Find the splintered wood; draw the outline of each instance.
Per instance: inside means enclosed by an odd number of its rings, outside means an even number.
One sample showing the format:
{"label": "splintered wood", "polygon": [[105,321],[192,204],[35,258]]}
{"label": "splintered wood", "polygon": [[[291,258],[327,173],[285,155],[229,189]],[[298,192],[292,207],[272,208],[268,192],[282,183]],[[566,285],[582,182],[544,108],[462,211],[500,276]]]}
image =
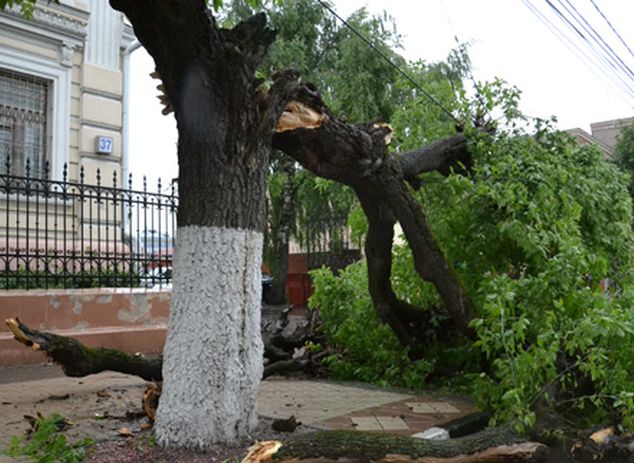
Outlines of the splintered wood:
{"label": "splintered wood", "polygon": [[296,101],[290,101],[287,105],[284,111],[279,119],[275,128],[276,133],[302,128],[307,129],[314,129],[320,127],[326,116],[323,114],[316,111],[303,103]]}

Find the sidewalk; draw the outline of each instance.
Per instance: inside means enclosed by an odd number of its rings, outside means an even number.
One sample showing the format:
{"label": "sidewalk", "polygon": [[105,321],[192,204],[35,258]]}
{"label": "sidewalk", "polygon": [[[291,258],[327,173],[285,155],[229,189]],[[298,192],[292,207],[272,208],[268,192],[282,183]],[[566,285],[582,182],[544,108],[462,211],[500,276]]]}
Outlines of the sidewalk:
{"label": "sidewalk", "polygon": [[[473,406],[464,400],[433,395],[415,395],[388,391],[365,385],[326,381],[271,378],[262,382],[258,403],[260,416],[272,418],[288,418],[292,415],[305,425],[317,428],[374,431],[411,435],[474,411]],[[58,412],[77,425],[67,432],[70,439],[89,437],[97,439],[116,433],[121,427],[131,426],[125,415],[140,412],[142,395],[147,383],[137,377],[108,372],[81,378],[68,378],[55,366],[0,368],[0,448],[4,448],[9,444],[11,436],[23,433],[27,425],[22,415],[41,413],[45,415]]]}

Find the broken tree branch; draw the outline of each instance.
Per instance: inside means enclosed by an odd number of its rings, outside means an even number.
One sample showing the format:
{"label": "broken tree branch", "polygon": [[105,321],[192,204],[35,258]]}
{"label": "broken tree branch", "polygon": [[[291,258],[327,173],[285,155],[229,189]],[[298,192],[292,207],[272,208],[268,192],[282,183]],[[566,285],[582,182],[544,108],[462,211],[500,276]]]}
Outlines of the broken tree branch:
{"label": "broken tree branch", "polygon": [[109,370],[138,376],[148,381],[162,381],[162,358],[148,358],[138,355],[132,355],[115,349],[97,348],[86,347],[75,339],[46,332],[41,332],[30,328],[24,324],[17,318],[12,318],[4,321],[17,341],[38,351],[42,351],[56,363],[60,365],[67,376],[81,377]]}
{"label": "broken tree branch", "polygon": [[331,463],[335,462],[360,463],[372,462],[395,463],[533,463],[544,461],[548,453],[547,446],[533,442],[526,442],[522,436],[516,434],[508,426],[484,431],[467,437],[442,441],[426,440],[402,436],[360,432],[328,431],[313,433],[278,441],[271,441],[259,443],[253,446],[243,463],[250,463],[276,461],[282,463]]}
{"label": "broken tree branch", "polygon": [[464,134],[460,133],[450,137],[436,141],[419,149],[404,153],[400,157],[400,161],[404,176],[407,180],[423,173],[435,171],[445,175],[449,175],[452,169],[458,172],[463,172],[471,166],[471,159],[468,150],[468,140]]}
{"label": "broken tree branch", "polygon": [[434,285],[444,303],[444,309],[458,328],[467,336],[473,337],[469,324],[473,317],[473,306],[460,280],[435,240],[424,213],[406,185],[419,173],[428,170],[450,171],[450,167],[470,164],[466,140],[462,133],[400,157],[389,154],[387,148],[391,133],[390,125],[377,123],[361,125],[348,124],[332,114],[315,91],[304,87],[292,100],[295,112],[311,115],[310,121],[303,126],[300,120],[296,125],[279,124],[273,136],[273,146],[295,159],[315,175],[347,184],[354,189],[367,216],[372,234],[369,238],[370,246],[366,246],[370,276],[370,290],[375,308],[382,319],[390,325],[404,347],[412,347],[416,328],[398,315],[411,312],[403,311],[389,284],[391,269],[380,261],[386,261],[385,250],[391,248],[393,236],[375,230],[385,230],[389,224],[400,223],[414,256],[415,268],[420,277]]}

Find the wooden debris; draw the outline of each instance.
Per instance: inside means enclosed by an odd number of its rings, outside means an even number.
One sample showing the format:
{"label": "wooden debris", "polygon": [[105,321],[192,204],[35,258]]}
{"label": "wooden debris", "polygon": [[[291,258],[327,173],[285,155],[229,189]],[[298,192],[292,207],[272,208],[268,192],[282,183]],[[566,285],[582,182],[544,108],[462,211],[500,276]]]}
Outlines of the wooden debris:
{"label": "wooden debris", "polygon": [[272,458],[283,444],[279,441],[263,441],[261,442],[257,442],[249,448],[248,453],[242,461],[241,463],[263,463],[270,462]]}
{"label": "wooden debris", "polygon": [[614,427],[607,427],[596,432],[589,436],[589,437],[595,444],[599,445],[603,445],[607,443],[608,439],[614,435]]}
{"label": "wooden debris", "polygon": [[162,390],[162,384],[150,383],[147,387],[144,393],[142,401],[142,406],[143,410],[150,421],[152,423],[155,419],[161,392]]}
{"label": "wooden debris", "polygon": [[134,433],[130,429],[126,427],[123,427],[119,429],[118,428],[117,432],[119,436],[128,437],[132,437]]}
{"label": "wooden debris", "polygon": [[294,415],[292,415],[287,419],[278,419],[273,421],[272,426],[273,430],[280,432],[290,433],[294,431],[301,423],[297,421]]}
{"label": "wooden debris", "polygon": [[322,123],[326,118],[324,114],[319,112],[305,104],[298,101],[290,101],[287,105],[284,111],[278,121],[275,130],[278,133],[291,130],[301,129],[314,129],[320,127]]}

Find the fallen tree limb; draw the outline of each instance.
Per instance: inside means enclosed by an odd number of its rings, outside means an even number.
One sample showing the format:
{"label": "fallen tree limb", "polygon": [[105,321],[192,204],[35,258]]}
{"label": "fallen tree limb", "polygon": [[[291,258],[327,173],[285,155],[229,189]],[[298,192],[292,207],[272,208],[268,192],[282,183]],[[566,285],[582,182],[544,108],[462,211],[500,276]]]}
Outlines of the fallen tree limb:
{"label": "fallen tree limb", "polygon": [[[372,234],[366,243],[366,253],[368,260],[370,292],[375,309],[383,321],[391,327],[402,346],[415,350],[420,341],[420,326],[411,322],[411,312],[395,297],[390,284],[391,269],[385,250],[391,250],[393,235],[386,230],[399,222],[413,254],[415,268],[420,278],[433,284],[443,302],[443,308],[456,328],[469,337],[474,337],[470,324],[474,316],[473,305],[457,274],[447,260],[435,239],[424,212],[409,190],[407,184],[416,184],[418,175],[424,172],[435,171],[445,175],[454,170],[464,171],[471,161],[466,136],[458,134],[401,156],[394,156],[387,151],[392,129],[386,124],[350,124],[336,117],[325,104],[317,92],[305,86],[298,89],[292,104],[288,105],[273,134],[273,147],[292,157],[308,170],[318,176],[348,185],[355,191],[367,217]],[[286,119],[295,122],[294,113],[312,115],[310,123],[285,123]]]}
{"label": "fallen tree limb", "polygon": [[[115,349],[101,348],[92,348],[85,346],[76,339],[47,332],[42,332],[29,327],[16,318],[12,318],[4,321],[17,341],[35,350],[44,352],[51,360],[60,365],[67,376],[81,377],[106,371],[114,371],[138,376],[147,381],[156,382],[162,381],[162,357],[147,357],[140,355],[133,355]],[[300,371],[313,371],[317,366],[322,356],[307,354],[298,358],[291,358],[292,354],[285,351],[271,344],[267,344],[264,352],[275,352],[271,362],[264,369],[263,378],[276,374],[285,374]],[[296,328],[292,333],[292,341],[301,342]],[[309,336],[310,332],[306,330],[304,335]],[[282,316],[286,317],[287,312],[282,312]],[[314,314],[310,314],[311,320]],[[276,332],[278,337],[282,335]]]}
{"label": "fallen tree limb", "polygon": [[549,451],[544,445],[533,442],[526,442],[523,437],[513,432],[510,427],[506,426],[481,432],[464,438],[441,441],[425,440],[402,436],[372,433],[340,431],[326,431],[294,437],[287,440],[265,442],[254,445],[242,463],[262,463],[270,461],[285,463],[365,463],[369,462],[388,463],[535,463],[545,460]]}
{"label": "fallen tree limb", "polygon": [[5,322],[17,341],[37,351],[45,352],[48,357],[61,366],[65,374],[72,377],[81,377],[109,370],[138,376],[148,381],[162,381],[162,359],[145,357],[140,355],[133,355],[114,349],[86,347],[74,338],[62,336],[47,332],[41,332],[30,328],[17,318],[6,319]]}

